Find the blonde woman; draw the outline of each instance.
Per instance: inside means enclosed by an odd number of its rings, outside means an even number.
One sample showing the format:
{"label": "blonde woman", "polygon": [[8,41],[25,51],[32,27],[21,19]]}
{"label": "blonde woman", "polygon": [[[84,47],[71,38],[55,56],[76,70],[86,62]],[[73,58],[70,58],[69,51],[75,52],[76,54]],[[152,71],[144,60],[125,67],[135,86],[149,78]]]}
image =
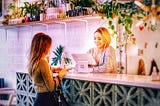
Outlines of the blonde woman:
{"label": "blonde woman", "polygon": [[103,27],[101,27],[97,29],[94,33],[94,41],[96,45],[96,47],[89,50],[88,53],[92,54],[92,55],[95,60],[97,65],[94,66],[90,65],[89,66],[89,67],[93,67],[93,72],[100,72],[113,73],[117,73],[116,66],[117,68],[116,61],[116,56],[114,48],[110,46],[111,40],[111,36],[107,29]]}
{"label": "blonde woman", "polygon": [[37,93],[36,98],[34,104],[34,106],[56,106],[56,105],[53,100],[52,94],[55,87],[58,86],[63,77],[67,72],[65,69],[61,69],[58,76],[55,78],[53,78],[53,74],[50,68],[50,66],[47,59],[48,54],[50,51],[52,43],[52,41],[51,37],[43,33],[37,33],[33,38],[31,44],[29,58],[29,67],[28,72],[29,70],[29,75],[30,75],[33,81],[34,86]]}

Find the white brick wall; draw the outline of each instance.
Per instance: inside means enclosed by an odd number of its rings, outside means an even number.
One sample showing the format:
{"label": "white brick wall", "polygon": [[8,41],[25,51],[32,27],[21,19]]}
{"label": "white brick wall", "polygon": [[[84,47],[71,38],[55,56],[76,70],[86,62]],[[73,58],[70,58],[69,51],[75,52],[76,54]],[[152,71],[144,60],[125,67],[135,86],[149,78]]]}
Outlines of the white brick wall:
{"label": "white brick wall", "polygon": [[[0,50],[1,48],[0,57],[0,76],[4,77],[9,76],[7,77],[9,83],[16,80],[12,80],[11,81],[8,77],[10,77],[14,75],[14,77],[11,77],[15,79],[15,73],[16,71],[20,71],[27,72],[27,59],[28,51],[30,46],[31,40],[34,34],[38,32],[43,32],[48,34],[52,37],[53,41],[53,50],[60,44],[65,46],[66,51],[70,54],[74,52],[85,52],[92,46],[93,48],[93,33],[98,26],[96,21],[94,22],[89,22],[86,30],[86,23],[82,22],[78,22],[68,23],[66,25],[66,34],[65,31],[65,24],[49,24],[48,27],[48,31],[47,28],[45,25],[39,25],[31,27],[26,26],[26,27],[19,28],[15,29],[6,29],[8,30],[2,29],[0,31],[1,34],[0,39]],[[14,82],[9,86],[15,86],[15,82]],[[5,73],[4,71],[5,69]]]}

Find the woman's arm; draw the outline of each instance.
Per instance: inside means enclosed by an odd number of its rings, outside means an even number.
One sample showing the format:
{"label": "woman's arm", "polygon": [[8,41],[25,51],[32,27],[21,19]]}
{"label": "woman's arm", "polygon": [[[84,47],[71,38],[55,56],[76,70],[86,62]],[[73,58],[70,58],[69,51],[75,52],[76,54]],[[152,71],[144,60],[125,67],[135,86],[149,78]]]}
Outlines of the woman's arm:
{"label": "woman's arm", "polygon": [[45,85],[49,91],[53,91],[55,87],[55,82],[54,84],[53,78],[52,71],[51,73],[50,67],[47,61],[45,60],[41,60],[39,65],[41,72],[42,77],[45,84]]}
{"label": "woman's arm", "polygon": [[114,73],[116,70],[116,56],[114,48],[110,47],[108,47],[103,55],[101,56],[99,65],[93,68],[93,71],[96,72],[101,72]]}

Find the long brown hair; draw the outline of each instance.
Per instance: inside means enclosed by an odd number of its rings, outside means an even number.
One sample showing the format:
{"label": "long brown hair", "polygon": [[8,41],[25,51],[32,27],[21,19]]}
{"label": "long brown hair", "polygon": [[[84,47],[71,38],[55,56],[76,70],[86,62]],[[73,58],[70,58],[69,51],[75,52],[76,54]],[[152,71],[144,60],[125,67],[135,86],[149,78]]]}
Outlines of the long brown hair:
{"label": "long brown hair", "polygon": [[111,36],[108,30],[104,27],[100,27],[93,33],[95,33],[97,32],[101,34],[104,45],[105,49],[106,48],[110,45],[111,41]]}
{"label": "long brown hair", "polygon": [[51,47],[52,41],[51,37],[50,36],[45,34],[41,32],[42,33],[39,33],[35,34],[32,40],[30,49],[29,58],[29,65],[28,63],[29,68],[28,70],[30,75],[32,76],[33,73],[38,63],[42,57],[43,54],[47,54],[48,53],[48,49]]}

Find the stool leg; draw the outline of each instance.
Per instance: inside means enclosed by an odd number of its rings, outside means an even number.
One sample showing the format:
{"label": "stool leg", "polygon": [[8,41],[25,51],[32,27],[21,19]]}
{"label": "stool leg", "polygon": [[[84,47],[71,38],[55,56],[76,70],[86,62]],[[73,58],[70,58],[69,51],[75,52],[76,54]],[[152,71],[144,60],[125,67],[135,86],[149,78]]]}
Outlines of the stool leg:
{"label": "stool leg", "polygon": [[13,101],[13,98],[17,96],[16,95],[15,93],[12,93],[9,98],[9,101],[7,106],[11,106]]}

